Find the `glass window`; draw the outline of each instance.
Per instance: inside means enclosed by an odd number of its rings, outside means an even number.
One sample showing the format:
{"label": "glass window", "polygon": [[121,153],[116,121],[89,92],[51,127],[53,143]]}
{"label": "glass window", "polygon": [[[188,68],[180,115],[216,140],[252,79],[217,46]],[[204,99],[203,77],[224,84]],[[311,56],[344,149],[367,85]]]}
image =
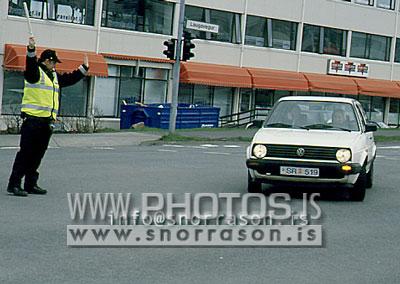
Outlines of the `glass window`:
{"label": "glass window", "polygon": [[255,92],[255,108],[263,108],[272,107],[273,103],[273,99],[274,91],[272,90],[267,90],[257,89]]}
{"label": "glass window", "polygon": [[320,27],[306,24],[304,24],[303,34],[302,45],[302,51],[317,53],[321,52],[320,51]]}
{"label": "glass window", "polygon": [[272,47],[275,48],[291,50],[295,50],[296,48],[297,25],[297,23],[286,21],[278,20],[274,20],[273,18],[272,23]]}
{"label": "glass window", "polygon": [[374,4],[374,0],[355,0],[355,3],[367,5],[373,6]]}
{"label": "glass window", "polygon": [[154,33],[172,35],[172,24],[173,20],[174,4],[172,3],[160,0],[132,0],[128,1],[116,0],[104,0],[103,4],[102,25],[106,27],[123,29]]}
{"label": "glass window", "polygon": [[285,21],[281,20],[269,19],[253,16],[248,16],[247,18],[246,31],[245,44],[257,46],[261,46],[270,47],[289,50],[295,50],[296,44],[297,28],[298,24],[294,22]]}
{"label": "glass window", "polygon": [[395,0],[377,0],[377,7],[382,8],[394,10],[395,6]]}
{"label": "glass window", "polygon": [[400,62],[400,39],[398,38],[396,38],[395,56],[394,61],[396,62]]}
{"label": "glass window", "polygon": [[267,21],[265,18],[253,16],[248,16],[247,18],[246,29],[245,44],[249,45],[260,46],[268,46],[266,38],[267,38]]}
{"label": "glass window", "polygon": [[8,15],[25,16],[23,5],[23,2],[26,2],[32,18],[45,19],[49,19],[63,22],[90,25],[94,25],[94,16],[95,0],[76,0],[72,1],[68,0],[33,0],[29,1],[23,0],[9,0],[9,4]]}
{"label": "glass window", "polygon": [[240,111],[246,111],[250,109],[250,105],[252,92],[250,89],[243,89],[241,90],[240,103]]}
{"label": "glass window", "polygon": [[185,28],[185,32],[190,32],[194,38],[226,42],[235,43],[240,43],[241,39],[240,34],[240,15],[233,13],[224,11],[207,9],[198,7],[190,6],[185,6],[185,19],[208,23],[220,26],[219,27],[219,32],[217,33],[203,32],[195,30]]}
{"label": "glass window", "polygon": [[161,103],[165,103],[167,88],[167,81],[153,80],[146,80],[145,83],[144,96],[144,100],[142,101],[146,104],[150,104],[157,103],[157,104]]}
{"label": "glass window", "polygon": [[352,35],[351,49],[350,56],[355,57],[368,59],[385,61],[389,61],[390,57],[390,50],[391,38],[389,37],[368,34],[356,32],[353,32]]}
{"label": "glass window", "polygon": [[400,104],[400,100],[398,99],[391,98],[390,100],[390,104],[388,120],[389,125],[393,125],[398,126],[399,124],[399,120]]}
{"label": "glass window", "polygon": [[193,104],[201,105],[212,106],[212,90],[210,86],[195,85],[194,88],[194,93]]}
{"label": "glass window", "polygon": [[345,31],[337,29],[328,28],[324,28],[324,40],[323,45],[324,43],[323,52],[325,54],[330,54],[334,55],[345,56],[346,55],[347,35],[347,31]]}
{"label": "glass window", "polygon": [[317,53],[337,55],[342,56],[346,56],[347,35],[347,31],[332,28],[322,27],[305,24],[304,27],[303,36],[302,51]]}
{"label": "glass window", "polygon": [[361,104],[368,120],[372,119],[371,118],[371,97],[369,96],[363,95],[359,95],[358,98],[358,100]]}
{"label": "glass window", "polygon": [[62,88],[60,92],[60,108],[59,112],[60,116],[75,116],[79,117],[86,116],[87,111],[86,113],[88,95],[89,77],[85,77],[84,79],[73,85],[68,87]]}
{"label": "glass window", "polygon": [[111,117],[115,117],[117,115],[118,87],[118,78],[114,77],[110,77],[106,78],[98,77],[96,80],[96,91],[94,101],[94,105],[95,109],[97,109],[99,116]]}
{"label": "glass window", "polygon": [[178,103],[188,104],[192,104],[193,100],[193,89],[194,85],[186,84],[180,84],[179,86]]}
{"label": "glass window", "polygon": [[374,97],[371,97],[371,120],[377,122],[382,122],[384,118],[385,100],[386,99],[382,97],[378,97],[372,96]]}
{"label": "glass window", "polygon": [[220,116],[230,115],[232,113],[232,109],[233,99],[234,88],[216,87],[214,89],[214,93],[213,106],[221,108],[220,109]]}
{"label": "glass window", "polygon": [[4,74],[4,82],[3,89],[2,104],[2,108],[1,113],[11,115],[20,115],[20,106],[22,101],[24,85],[24,80],[23,73],[17,72],[13,72],[6,71]]}

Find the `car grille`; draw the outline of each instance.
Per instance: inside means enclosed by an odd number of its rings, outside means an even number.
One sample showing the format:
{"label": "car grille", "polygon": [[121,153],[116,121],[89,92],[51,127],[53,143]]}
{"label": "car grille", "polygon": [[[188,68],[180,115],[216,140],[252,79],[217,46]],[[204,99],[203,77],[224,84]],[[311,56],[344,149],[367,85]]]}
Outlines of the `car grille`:
{"label": "car grille", "polygon": [[[267,157],[289,158],[304,159],[327,160],[336,160],[336,153],[339,148],[330,147],[306,146],[296,145],[267,145]],[[297,153],[300,148],[304,149],[303,157]]]}

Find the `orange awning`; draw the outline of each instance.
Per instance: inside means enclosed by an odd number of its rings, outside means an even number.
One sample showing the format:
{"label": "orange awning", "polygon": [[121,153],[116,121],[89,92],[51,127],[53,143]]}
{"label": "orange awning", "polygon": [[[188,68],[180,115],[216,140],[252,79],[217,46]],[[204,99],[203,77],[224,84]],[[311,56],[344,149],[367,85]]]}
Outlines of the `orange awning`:
{"label": "orange awning", "polygon": [[267,69],[251,68],[247,68],[252,78],[253,88],[264,89],[282,90],[295,91],[309,91],[308,82],[302,73],[294,72],[290,71],[286,71]]}
{"label": "orange awning", "polygon": [[251,77],[245,68],[235,67],[236,66],[220,65],[200,63],[192,63],[181,63],[180,80],[181,83],[196,84],[216,86],[248,88],[252,87]]}
{"label": "orange awning", "polygon": [[[93,52],[85,51],[80,51],[61,49],[55,48],[58,57],[62,63],[57,64],[56,70],[61,73],[66,73],[71,72],[77,69],[83,62],[84,54],[87,54],[88,56],[90,68],[89,69],[89,75],[94,76],[108,77],[108,66],[104,59],[102,55],[97,54]],[[5,70],[25,71],[26,51],[26,46],[22,45],[10,44],[6,44],[5,46],[4,65]],[[37,47],[37,54],[39,58],[41,52],[48,47]]]}
{"label": "orange awning", "polygon": [[104,57],[113,59],[122,60],[135,60],[151,62],[162,63],[174,63],[174,61],[168,59],[160,58],[156,58],[140,56],[123,55],[119,54],[103,53],[101,53]]}
{"label": "orange awning", "polygon": [[366,79],[356,78],[354,80],[358,86],[360,94],[372,96],[376,96],[389,97],[400,98],[400,88],[398,84],[396,82],[387,80],[370,79]]}
{"label": "orange awning", "polygon": [[309,85],[309,91],[322,92],[343,94],[358,95],[358,87],[354,80],[354,79],[348,77],[340,76],[329,75],[309,73],[303,73],[308,81]]}

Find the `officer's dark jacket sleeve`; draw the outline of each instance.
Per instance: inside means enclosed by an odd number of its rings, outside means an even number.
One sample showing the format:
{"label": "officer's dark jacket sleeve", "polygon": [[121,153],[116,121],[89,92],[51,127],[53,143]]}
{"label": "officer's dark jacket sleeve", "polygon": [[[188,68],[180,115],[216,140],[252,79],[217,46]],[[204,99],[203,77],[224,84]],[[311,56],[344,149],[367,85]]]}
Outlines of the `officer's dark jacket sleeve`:
{"label": "officer's dark jacket sleeve", "polygon": [[60,88],[70,86],[76,83],[82,79],[87,73],[88,69],[83,63],[78,69],[70,73],[61,74],[57,73],[57,76],[59,84]]}
{"label": "officer's dark jacket sleeve", "polygon": [[[28,49],[26,60],[26,69],[24,73],[24,77],[26,81],[33,84],[38,82],[40,78],[39,64],[38,63],[35,51],[35,49]],[[59,87],[65,87],[70,86],[76,83],[83,78],[87,74],[88,68],[83,63],[78,69],[70,73],[62,74],[57,73],[57,77],[59,82]]]}
{"label": "officer's dark jacket sleeve", "polygon": [[26,68],[24,73],[24,77],[26,81],[32,84],[36,83],[39,81],[40,77],[39,65],[38,64],[35,49],[29,49],[29,47],[27,51],[26,62]]}

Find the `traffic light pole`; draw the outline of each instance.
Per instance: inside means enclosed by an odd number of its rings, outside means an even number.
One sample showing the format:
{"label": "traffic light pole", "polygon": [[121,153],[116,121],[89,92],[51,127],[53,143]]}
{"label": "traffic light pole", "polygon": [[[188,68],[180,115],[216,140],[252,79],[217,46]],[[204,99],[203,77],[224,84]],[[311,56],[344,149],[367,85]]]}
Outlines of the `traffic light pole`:
{"label": "traffic light pole", "polygon": [[181,59],[180,56],[182,44],[182,40],[184,24],[185,0],[180,0],[180,8],[177,39],[176,46],[176,51],[175,62],[173,66],[173,77],[172,96],[170,112],[169,127],[169,134],[175,133],[176,127],[177,108],[178,102],[179,81],[180,75],[180,63]]}

